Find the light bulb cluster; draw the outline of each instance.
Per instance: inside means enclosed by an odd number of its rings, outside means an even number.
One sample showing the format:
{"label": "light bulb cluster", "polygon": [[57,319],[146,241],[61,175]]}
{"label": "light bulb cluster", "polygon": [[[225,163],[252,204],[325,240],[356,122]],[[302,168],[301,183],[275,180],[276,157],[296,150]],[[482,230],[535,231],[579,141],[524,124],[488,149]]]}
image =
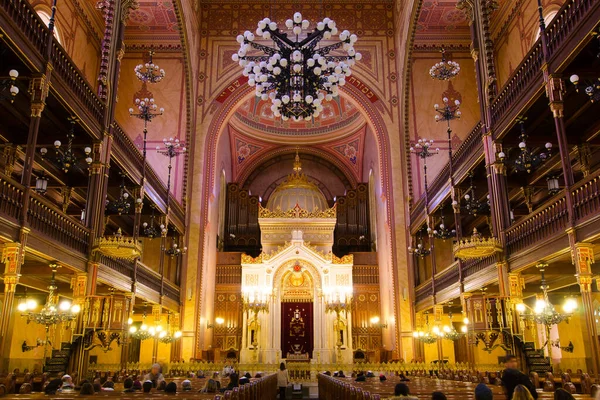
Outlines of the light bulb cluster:
{"label": "light bulb cluster", "polygon": [[441,49],[442,57],[441,61],[435,64],[431,67],[429,72],[431,77],[434,79],[443,80],[449,80],[453,78],[459,74],[460,70],[460,66],[457,62],[451,61],[446,60],[445,55],[445,50]]}
{"label": "light bulb cluster", "polygon": [[415,154],[423,159],[427,158],[439,153],[439,148],[432,149],[434,142],[433,140],[423,139],[424,138],[419,138],[416,144],[410,147],[410,152]]}
{"label": "light bulb cluster", "polygon": [[130,336],[141,341],[153,338],[158,340],[163,343],[171,343],[182,336],[182,332],[178,330],[172,333],[169,324],[166,328],[161,325],[147,325],[145,321],[146,317],[144,314],[142,325],[138,328],[133,325],[133,320],[129,317],[128,324],[130,325],[129,330]]}
{"label": "light bulb cluster", "polygon": [[439,113],[435,115],[436,122],[443,121],[449,121],[455,119],[459,119],[463,113],[459,110],[461,103],[457,98],[454,102],[454,105],[451,105],[448,98],[444,96],[443,101],[444,105],[441,108],[438,103],[434,105],[434,109]]}
{"label": "light bulb cluster", "polygon": [[[552,143],[548,142],[544,146],[547,151],[536,154],[528,148],[527,142],[528,136],[525,130],[524,124],[527,118],[520,117],[518,120],[520,127],[519,143],[518,145],[520,152],[516,159],[512,162],[516,171],[530,173],[537,168],[549,158],[552,154]],[[508,161],[506,154],[501,150],[497,155],[499,160],[504,163]]]}
{"label": "light bulb cluster", "polygon": [[141,99],[136,97],[135,104],[138,110],[137,114],[134,108],[130,108],[129,111],[130,116],[133,116],[141,119],[145,121],[150,121],[154,118],[164,113],[164,108],[159,108],[155,102],[154,98],[145,98]]}
{"label": "light bulb cluster", "polygon": [[[9,76],[6,78],[0,81],[0,98],[10,100],[11,104],[12,103],[19,92],[19,88],[15,84],[17,79],[19,75],[18,71],[14,69],[9,71]],[[4,97],[1,93],[5,90],[8,90],[8,95]]]}
{"label": "light bulb cluster", "polygon": [[[304,38],[303,31],[309,28],[310,22],[303,18],[301,13],[296,12],[292,19],[288,19],[285,25],[295,39],[290,39],[286,33],[279,29],[277,23],[266,18],[259,22],[255,34],[249,31],[237,36],[241,48],[231,57],[243,68],[243,75],[248,77],[248,84],[256,88],[255,95],[265,101],[271,99],[272,104],[271,109],[275,117],[281,117],[284,121],[291,119],[295,121],[310,120],[319,116],[323,109],[322,101],[330,101],[339,94],[339,87],[346,85],[346,78],[351,76],[351,67],[362,58],[362,54],[353,49],[358,37],[346,30],[339,33],[339,41],[334,44],[315,49],[318,42],[323,39],[329,39],[339,32],[335,22],[328,17],[318,23],[312,32],[307,31]],[[257,36],[266,40],[271,39],[275,43],[275,47],[266,46],[255,42]],[[341,48],[347,53],[343,56],[327,55],[332,51]],[[263,55],[250,55],[252,49],[263,51]]]}
{"label": "light bulb cluster", "polygon": [[137,65],[134,69],[136,76],[141,82],[146,83],[157,83],[161,81],[165,76],[165,70],[160,68],[158,65],[153,62],[153,56],[154,52],[150,50],[149,55],[149,60],[148,62]]}
{"label": "light bulb cluster", "polygon": [[[55,149],[56,157],[56,164],[67,174],[71,169],[80,159],[75,153],[73,149],[73,141],[75,137],[75,126],[78,121],[76,117],[71,117],[69,120],[71,127],[67,135],[67,144],[66,148],[63,148],[63,143],[59,140],[55,140],[53,144]],[[91,147],[87,146],[83,150],[85,157],[82,159],[89,165],[93,162],[93,158],[91,156],[92,151]],[[40,148],[40,153],[43,159],[47,155],[48,149],[44,147]]]}

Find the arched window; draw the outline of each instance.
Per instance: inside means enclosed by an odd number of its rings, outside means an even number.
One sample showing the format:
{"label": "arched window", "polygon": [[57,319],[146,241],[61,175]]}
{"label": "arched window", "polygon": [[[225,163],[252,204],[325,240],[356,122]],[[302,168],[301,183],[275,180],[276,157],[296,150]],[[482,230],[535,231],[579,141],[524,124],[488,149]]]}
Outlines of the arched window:
{"label": "arched window", "polygon": [[[51,18],[49,13],[44,10],[36,10],[37,14],[47,27],[49,26],[50,18]],[[62,45],[61,34],[60,36],[59,30],[55,21],[54,28],[54,36],[61,45]]]}
{"label": "arched window", "polygon": [[[544,21],[546,28],[550,23],[553,19],[554,19],[558,12],[558,8],[554,10],[548,11],[544,17]],[[532,45],[535,44],[540,37],[541,33],[541,29],[539,28],[538,28],[532,44]]]}

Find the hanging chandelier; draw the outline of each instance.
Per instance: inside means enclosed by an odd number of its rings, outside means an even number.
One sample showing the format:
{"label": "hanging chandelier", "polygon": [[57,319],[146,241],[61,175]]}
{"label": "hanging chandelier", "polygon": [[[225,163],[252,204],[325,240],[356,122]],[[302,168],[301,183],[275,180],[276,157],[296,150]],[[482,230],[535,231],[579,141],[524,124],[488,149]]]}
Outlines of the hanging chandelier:
{"label": "hanging chandelier", "polygon": [[429,311],[424,312],[426,320],[425,325],[425,329],[420,328],[414,331],[413,332],[413,337],[421,342],[425,344],[432,344],[437,342],[441,337],[440,331],[439,327],[435,326],[434,325],[434,329],[430,329],[429,322]]}
{"label": "hanging chandelier", "polygon": [[171,315],[170,311],[167,316],[167,325],[166,329],[161,329],[158,333],[158,338],[159,342],[166,344],[172,343],[181,337],[183,333],[179,330],[175,331],[170,322]]}
{"label": "hanging chandelier", "polygon": [[155,208],[156,207],[152,206],[152,211],[150,219],[150,223],[146,222],[145,221],[142,225],[144,235],[149,238],[152,239],[160,235],[160,231],[155,227]]}
{"label": "hanging chandelier", "polygon": [[[11,103],[13,103],[16,96],[19,92],[19,88],[16,85],[16,80],[19,75],[18,70],[13,69],[9,71],[9,77],[0,77],[0,100],[10,100]],[[7,96],[3,91],[8,90]]]}
{"label": "hanging chandelier", "polygon": [[118,198],[113,201],[108,201],[106,208],[109,212],[120,215],[124,214],[128,214],[131,207],[131,203],[129,199],[130,194],[126,191],[125,182],[125,176],[126,175],[122,174],[122,182],[120,186],[120,194]]}
{"label": "hanging chandelier", "polygon": [[131,325],[129,331],[130,337],[143,341],[154,337],[156,333],[156,329],[153,327],[149,327],[146,323],[146,312],[144,311],[142,319],[142,323],[139,329],[132,325],[133,321],[130,317],[127,324]]}
{"label": "hanging chandelier", "polygon": [[481,202],[477,199],[476,194],[476,187],[474,183],[474,174],[471,170],[469,173],[470,184],[468,189],[464,196],[464,201],[461,207],[470,215],[475,216],[489,212],[489,195],[487,195],[487,202]]}
{"label": "hanging chandelier", "polygon": [[[255,35],[249,31],[237,36],[237,40],[240,45],[239,51],[232,55],[232,59],[244,68],[243,75],[249,77],[248,84],[256,88],[256,95],[265,101],[271,98],[272,104],[271,109],[275,117],[281,117],[284,121],[290,119],[297,121],[303,119],[308,120],[318,117],[323,108],[322,104],[323,100],[329,101],[338,95],[339,87],[346,85],[346,78],[352,74],[350,68],[363,56],[353,48],[359,37],[344,29],[339,35],[339,42],[317,48],[318,43],[323,39],[328,40],[339,32],[335,22],[328,17],[318,23],[313,31],[308,31],[310,22],[303,18],[301,13],[297,12],[285,24],[288,32],[279,29],[277,23],[267,18],[260,21],[255,34],[265,40],[273,40],[273,47],[255,42]],[[338,49],[344,50],[334,54],[329,54]],[[255,55],[253,49],[259,51]]]}
{"label": "hanging chandelier", "polygon": [[429,72],[431,77],[438,80],[449,80],[453,78],[458,75],[460,71],[460,67],[457,62],[451,61],[446,60],[445,55],[445,50],[443,47],[441,50],[441,61],[432,66]]}
{"label": "hanging chandelier", "polygon": [[[448,317],[450,322],[449,325],[444,325],[441,330],[443,339],[454,341],[458,340],[465,336],[468,330],[468,318],[464,318],[463,323],[464,324],[461,328],[461,331],[459,332],[455,329],[452,320],[452,313],[450,309],[448,312]],[[452,302],[447,303],[451,308]]]}
{"label": "hanging chandelier", "polygon": [[[419,230],[418,237],[418,241],[416,249],[410,246],[408,248],[409,253],[413,254],[420,258],[423,258],[427,256],[431,253],[431,249],[429,248],[424,247],[422,236],[421,232]],[[427,227],[427,232],[431,232],[431,228]]]}
{"label": "hanging chandelier", "polygon": [[462,260],[484,258],[492,255],[497,252],[502,252],[502,247],[499,241],[494,237],[484,237],[474,228],[470,238],[464,238],[456,242],[453,247],[454,256]]}
{"label": "hanging chandelier", "polygon": [[[72,166],[76,165],[80,158],[75,153],[73,150],[73,141],[75,137],[75,126],[78,121],[77,117],[71,117],[68,120],[72,126],[67,134],[67,144],[66,148],[61,150],[62,142],[57,139],[54,143],[56,154],[56,165],[66,173],[68,173]],[[93,160],[90,156],[92,149],[86,146],[84,150],[85,157],[83,157],[84,160],[89,166]],[[48,151],[44,146],[40,150],[41,157],[44,158]]]}
{"label": "hanging chandelier", "polygon": [[134,69],[136,76],[141,82],[146,83],[157,83],[161,81],[165,76],[165,69],[160,69],[158,65],[153,63],[153,59],[154,51],[150,50],[149,53],[149,62],[137,65]]}
{"label": "hanging chandelier", "polygon": [[442,240],[446,240],[456,235],[456,231],[453,229],[451,230],[446,227],[444,221],[443,207],[441,207],[440,210],[441,217],[441,221],[437,228],[433,230],[433,235],[434,237]]}
{"label": "hanging chandelier", "polygon": [[183,248],[179,247],[175,240],[175,237],[173,237],[172,242],[171,248],[170,248],[165,251],[168,256],[172,257],[176,257],[186,253],[187,251],[187,247],[183,247]]}
{"label": "hanging chandelier", "polygon": [[533,309],[529,308],[523,303],[517,304],[515,309],[519,312],[522,319],[532,321],[538,324],[542,324],[549,328],[553,325],[557,325],[564,321],[568,321],[572,316],[577,307],[577,301],[573,298],[568,298],[563,305],[563,312],[561,313],[556,310],[553,304],[549,301],[548,292],[549,286],[545,278],[545,270],[549,265],[545,263],[541,263],[536,266],[541,274],[541,283],[540,288],[543,291],[536,301]]}
{"label": "hanging chandelier", "polygon": [[[527,118],[523,117],[519,117],[517,120],[520,126],[520,135],[519,137],[520,141],[518,145],[520,150],[519,154],[513,163],[516,171],[530,173],[538,167],[551,156],[552,143],[548,142],[545,144],[546,152],[542,152],[536,154],[528,148],[527,143],[528,136],[525,130],[524,124]],[[506,162],[507,158],[505,152],[499,152],[498,157],[501,162]]]}
{"label": "hanging chandelier", "polygon": [[81,309],[78,304],[72,304],[69,300],[64,300],[58,303],[55,293],[57,289],[56,276],[56,271],[60,266],[56,264],[49,264],[52,271],[50,282],[48,288],[49,292],[46,302],[43,307],[38,313],[34,311],[37,307],[36,301],[30,299],[18,305],[18,310],[23,313],[22,316],[27,318],[27,322],[34,322],[41,325],[44,325],[47,331],[52,326],[65,322],[70,322],[76,319]]}

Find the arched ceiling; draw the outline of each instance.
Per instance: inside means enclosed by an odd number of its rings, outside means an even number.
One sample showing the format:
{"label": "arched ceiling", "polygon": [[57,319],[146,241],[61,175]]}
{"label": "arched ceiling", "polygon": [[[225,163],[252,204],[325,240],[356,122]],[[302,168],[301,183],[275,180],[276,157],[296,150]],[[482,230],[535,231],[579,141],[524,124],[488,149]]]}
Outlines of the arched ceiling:
{"label": "arched ceiling", "polygon": [[271,137],[275,140],[281,140],[281,136],[304,137],[325,137],[329,140],[356,128],[356,126],[364,125],[364,119],[356,107],[342,96],[322,104],[324,108],[319,117],[310,121],[301,121],[295,122],[291,120],[284,121],[280,118],[275,118],[271,109],[271,100],[264,101],[257,97],[251,97],[239,105],[233,117],[235,126],[251,135],[253,133],[267,140]]}

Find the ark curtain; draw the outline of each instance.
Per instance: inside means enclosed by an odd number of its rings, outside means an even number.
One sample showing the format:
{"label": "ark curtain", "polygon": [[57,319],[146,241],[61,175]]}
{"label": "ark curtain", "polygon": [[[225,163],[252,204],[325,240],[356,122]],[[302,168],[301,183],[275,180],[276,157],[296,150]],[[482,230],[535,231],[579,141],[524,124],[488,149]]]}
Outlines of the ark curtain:
{"label": "ark curtain", "polygon": [[313,337],[313,302],[281,302],[282,312],[281,343],[282,343],[282,357],[287,357],[288,353],[294,354],[298,352],[303,353],[308,353],[309,358],[312,358],[312,353],[314,344]]}

